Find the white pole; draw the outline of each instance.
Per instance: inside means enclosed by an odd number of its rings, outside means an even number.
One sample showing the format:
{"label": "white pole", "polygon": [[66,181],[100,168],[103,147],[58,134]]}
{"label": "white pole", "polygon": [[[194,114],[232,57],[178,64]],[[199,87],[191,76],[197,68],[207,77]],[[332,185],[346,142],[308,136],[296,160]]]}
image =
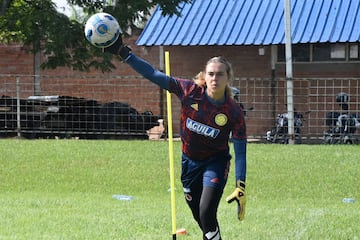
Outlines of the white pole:
{"label": "white pole", "polygon": [[291,7],[290,0],[284,0],[284,6],[285,28],[285,47],[286,69],[287,91],[287,102],[288,124],[288,128],[289,144],[294,144],[295,140],[294,129],[294,117],[293,94],[293,82],[292,59],[292,48],[291,25]]}
{"label": "white pole", "polygon": [[164,55],[165,57],[164,48],[163,46],[159,46],[159,68],[161,71],[165,71],[165,62]]}
{"label": "white pole", "polygon": [[17,137],[21,137],[21,118],[20,109],[21,111],[20,106],[20,78],[18,77],[16,77],[16,87],[17,103],[17,112],[16,110],[17,114]]}

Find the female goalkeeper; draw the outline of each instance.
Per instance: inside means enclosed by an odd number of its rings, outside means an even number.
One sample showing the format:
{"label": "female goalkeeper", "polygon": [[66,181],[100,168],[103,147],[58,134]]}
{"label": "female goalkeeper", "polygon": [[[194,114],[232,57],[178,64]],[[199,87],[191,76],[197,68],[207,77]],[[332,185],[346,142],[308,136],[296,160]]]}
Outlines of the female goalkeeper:
{"label": "female goalkeeper", "polygon": [[231,156],[229,152],[229,137],[231,132],[235,155],[235,165],[236,187],[234,192],[226,199],[229,203],[235,200],[238,205],[237,213],[239,220],[243,220],[245,212],[246,145],[246,129],[244,115],[241,107],[231,98],[231,90],[228,84],[232,81],[233,75],[231,64],[222,57],[211,58],[207,63],[203,72],[196,80],[190,80],[178,79],[167,75],[153,68],[150,64],[131,53],[131,49],[123,45],[121,35],[116,43],[103,50],[113,54],[120,55],[123,61],[144,77],[161,87],[177,95],[181,102],[181,109],[180,126],[182,145],[182,170],[181,177],[186,201],[191,210],[194,217],[202,231],[204,240],[221,240],[221,235],[217,215],[218,208],[228,176]]}

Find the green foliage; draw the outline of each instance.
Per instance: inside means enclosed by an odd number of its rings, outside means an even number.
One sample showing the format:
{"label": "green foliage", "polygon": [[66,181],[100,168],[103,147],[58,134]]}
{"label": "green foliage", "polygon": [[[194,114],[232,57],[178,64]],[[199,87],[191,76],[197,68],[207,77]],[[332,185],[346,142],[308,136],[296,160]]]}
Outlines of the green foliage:
{"label": "green foliage", "polygon": [[[72,19],[56,11],[55,4],[50,0],[1,0],[0,5],[1,9],[0,14],[0,43],[20,42],[24,44],[25,48],[34,53],[43,52],[47,58],[40,67],[53,69],[60,66],[64,66],[69,67],[75,70],[87,71],[91,68],[99,69],[104,72],[111,71],[115,67],[111,62],[112,58],[89,44],[85,39],[83,29],[86,18],[76,19]],[[80,6],[88,16],[101,11],[107,12],[114,15],[118,20],[122,29],[134,28],[134,19],[145,19],[145,15],[150,13],[150,9],[157,4],[164,10],[164,14],[179,14],[178,5],[183,2],[192,2],[189,0],[160,0],[156,1],[140,0],[114,1],[115,5],[111,6],[102,0],[68,0],[69,4]]]}
{"label": "green foliage", "polygon": [[[135,239],[162,240],[171,238],[171,207],[170,203],[168,145],[167,141],[126,141],[50,140],[18,140],[2,139],[0,143],[0,224],[1,228],[0,239]],[[245,219],[242,223],[237,220],[236,204],[227,204],[224,196],[220,204],[218,213],[223,239],[360,239],[360,197],[359,188],[360,150],[359,146],[343,145],[292,145],[248,144],[247,202]],[[195,240],[201,239],[201,234],[183,198],[180,176],[180,142],[175,142],[175,180],[177,228],[185,227],[188,233],[178,239]],[[230,194],[235,186],[233,161],[229,179],[224,195]],[[133,196],[132,201],[121,201],[111,198],[115,193]],[[342,203],[344,197],[353,197],[356,203]]]}

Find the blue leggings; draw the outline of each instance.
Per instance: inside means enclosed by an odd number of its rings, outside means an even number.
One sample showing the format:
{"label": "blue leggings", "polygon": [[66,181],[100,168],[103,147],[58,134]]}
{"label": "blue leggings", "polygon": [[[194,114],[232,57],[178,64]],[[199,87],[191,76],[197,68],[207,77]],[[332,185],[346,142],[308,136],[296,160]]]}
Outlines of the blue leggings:
{"label": "blue leggings", "polygon": [[227,181],[230,164],[229,157],[217,159],[213,159],[208,161],[195,161],[191,160],[185,156],[183,156],[182,163],[182,173],[181,177],[184,189],[185,199],[192,212],[194,218],[200,227],[203,233],[203,239],[206,239],[205,234],[209,232],[213,232],[217,229],[219,229],[219,225],[217,219],[217,211],[222,194]]}

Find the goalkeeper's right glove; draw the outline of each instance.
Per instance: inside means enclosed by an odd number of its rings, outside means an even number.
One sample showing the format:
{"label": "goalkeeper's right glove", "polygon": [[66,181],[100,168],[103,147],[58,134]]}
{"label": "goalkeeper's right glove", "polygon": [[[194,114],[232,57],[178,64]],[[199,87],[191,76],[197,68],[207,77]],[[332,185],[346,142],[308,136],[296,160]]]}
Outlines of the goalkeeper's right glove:
{"label": "goalkeeper's right glove", "polygon": [[126,60],[129,55],[131,51],[131,49],[123,44],[122,37],[121,33],[115,43],[108,47],[104,48],[104,52],[107,52],[115,55],[119,55],[122,59],[123,61]]}
{"label": "goalkeeper's right glove", "polygon": [[226,198],[226,201],[229,203],[236,201],[238,205],[238,209],[237,214],[238,212],[238,218],[240,221],[244,220],[245,216],[245,207],[246,203],[245,192],[245,182],[243,181],[238,180],[236,186],[237,184],[236,188],[233,193]]}

